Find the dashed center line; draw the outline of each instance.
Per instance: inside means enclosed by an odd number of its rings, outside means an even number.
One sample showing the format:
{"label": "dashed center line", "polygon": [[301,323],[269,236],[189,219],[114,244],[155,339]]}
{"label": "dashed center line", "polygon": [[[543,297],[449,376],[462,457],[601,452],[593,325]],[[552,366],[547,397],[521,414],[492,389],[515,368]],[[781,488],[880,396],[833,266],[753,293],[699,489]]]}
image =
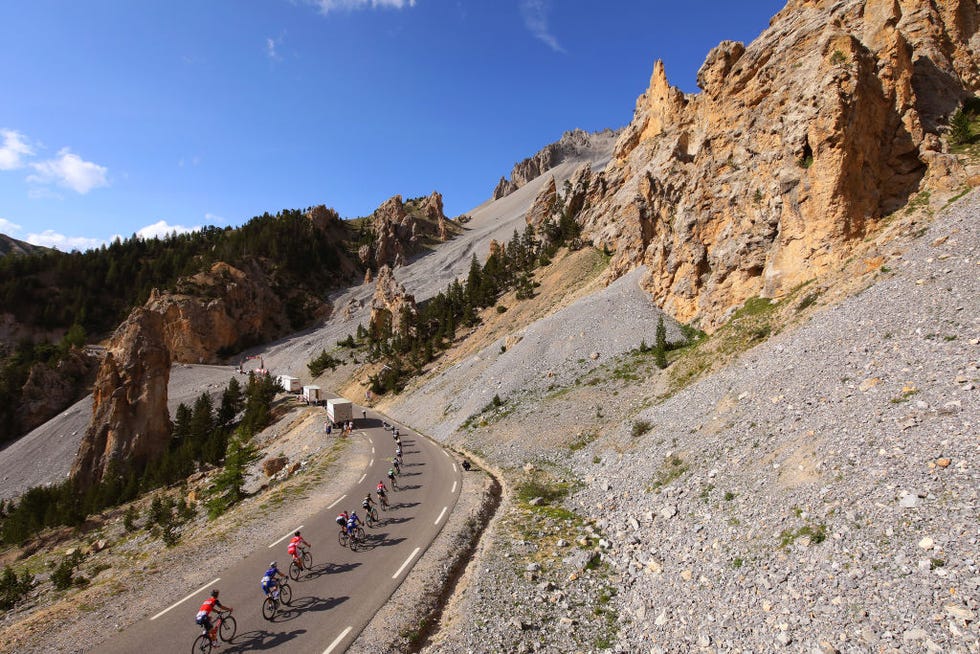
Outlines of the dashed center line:
{"label": "dashed center line", "polygon": [[358,482],[357,482],[358,484],[362,483],[365,479],[367,475],[367,473],[364,473],[360,478]]}
{"label": "dashed center line", "polygon": [[453,469],[454,473],[458,472],[458,469],[456,464],[454,462],[453,467]]}
{"label": "dashed center line", "polygon": [[349,625],[326,649],[323,654],[330,654],[343,640],[350,632],[353,628]]}
{"label": "dashed center line", "polygon": [[439,515],[436,519],[434,523],[437,526],[447,511],[448,510],[448,506],[443,508]]}
{"label": "dashed center line", "polygon": [[346,495],[348,494],[344,494],[327,507],[327,509],[331,509],[335,506],[341,501],[348,496]]}
{"label": "dashed center line", "polygon": [[455,493],[457,486],[457,482],[458,481],[454,480],[452,488],[451,493]]}
{"label": "dashed center line", "polygon": [[151,621],[156,619],[199,593],[210,587],[213,587],[221,579],[219,577],[191,593],[185,597],[150,618]]}
{"label": "dashed center line", "polygon": [[411,562],[421,549],[420,547],[416,547],[415,549],[408,558],[396,572],[392,575],[392,579],[397,579],[405,569]]}
{"label": "dashed center line", "polygon": [[280,543],[291,535],[296,531],[298,531],[304,527],[304,525],[300,525],[295,529],[291,531],[274,542],[267,547],[271,549]]}

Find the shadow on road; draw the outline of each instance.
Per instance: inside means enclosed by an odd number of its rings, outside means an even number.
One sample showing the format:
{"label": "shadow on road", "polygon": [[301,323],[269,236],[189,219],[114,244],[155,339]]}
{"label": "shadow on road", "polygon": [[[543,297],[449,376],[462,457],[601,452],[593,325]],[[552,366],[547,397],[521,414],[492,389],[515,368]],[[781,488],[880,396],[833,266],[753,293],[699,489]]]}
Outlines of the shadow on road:
{"label": "shadow on road", "polygon": [[403,502],[391,506],[389,510],[397,510],[409,508],[419,505],[419,502]]}
{"label": "shadow on road", "polygon": [[279,647],[305,633],[306,629],[298,629],[293,631],[274,633],[264,630],[255,630],[239,634],[223,651],[227,653],[271,650]]}
{"label": "shadow on road", "polygon": [[394,524],[401,524],[414,519],[413,517],[403,517],[399,518],[392,518],[386,521],[385,525]]}
{"label": "shadow on road", "polygon": [[399,485],[398,490],[401,491],[417,490],[417,489],[421,488],[421,484],[418,484],[414,485]]}
{"label": "shadow on road", "polygon": [[315,566],[308,571],[305,577],[301,578],[301,581],[306,578],[316,579],[324,575],[333,574],[338,574],[350,571],[363,564],[356,562],[340,564],[327,563]]}
{"label": "shadow on road", "polygon": [[294,598],[289,607],[291,612],[324,611],[331,609],[341,604],[350,598],[347,596],[328,598],[323,598],[312,596],[307,596],[300,598]]}

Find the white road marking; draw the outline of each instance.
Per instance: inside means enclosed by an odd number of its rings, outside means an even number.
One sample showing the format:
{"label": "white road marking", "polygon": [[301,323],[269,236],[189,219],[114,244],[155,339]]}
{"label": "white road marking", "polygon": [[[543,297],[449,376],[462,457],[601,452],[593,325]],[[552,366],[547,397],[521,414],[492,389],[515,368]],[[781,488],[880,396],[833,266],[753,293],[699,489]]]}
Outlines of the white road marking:
{"label": "white road marking", "polygon": [[457,482],[458,481],[454,480],[452,488],[451,493],[455,493],[457,485]]}
{"label": "white road marking", "polygon": [[409,565],[413,559],[419,552],[421,548],[417,547],[408,558],[402,565],[394,574],[391,579],[397,579],[405,569]]}
{"label": "white road marking", "polygon": [[376,454],[375,453],[375,448],[376,447],[372,446],[372,455]]}
{"label": "white road marking", "polygon": [[330,654],[343,640],[349,633],[352,629],[352,627],[348,626],[328,647],[323,654]]}
{"label": "white road marking", "polygon": [[438,525],[448,509],[448,506],[445,506],[435,521],[434,524]]}
{"label": "white road marking", "polygon": [[373,466],[374,462],[374,458],[373,457],[369,463],[369,467]]}
{"label": "white road marking", "polygon": [[443,454],[448,458],[450,458],[448,451],[444,450],[443,449]]}
{"label": "white road marking", "polygon": [[363,482],[365,479],[367,475],[365,472],[361,477],[357,483],[359,484]]}
{"label": "white road marking", "polygon": [[213,587],[221,579],[219,577],[198,589],[150,618],[151,621],[156,619],[199,593],[210,587]]}
{"label": "white road marking", "polygon": [[326,508],[330,509],[335,506],[348,495],[345,494],[341,496]]}
{"label": "white road marking", "polygon": [[295,532],[301,530],[305,525],[301,525],[285,535],[268,546],[270,549],[277,545],[287,538]]}
{"label": "white road marking", "polygon": [[454,473],[458,472],[457,466],[454,462],[453,467]]}

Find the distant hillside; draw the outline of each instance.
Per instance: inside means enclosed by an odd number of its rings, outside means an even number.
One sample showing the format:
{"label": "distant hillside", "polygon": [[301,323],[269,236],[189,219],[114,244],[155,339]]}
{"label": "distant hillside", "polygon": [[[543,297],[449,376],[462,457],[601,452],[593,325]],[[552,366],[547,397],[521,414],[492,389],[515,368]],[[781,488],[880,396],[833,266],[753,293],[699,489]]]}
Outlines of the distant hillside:
{"label": "distant hillside", "polygon": [[33,245],[29,243],[15,239],[4,234],[0,234],[0,258],[9,254],[29,254],[46,251],[48,248]]}

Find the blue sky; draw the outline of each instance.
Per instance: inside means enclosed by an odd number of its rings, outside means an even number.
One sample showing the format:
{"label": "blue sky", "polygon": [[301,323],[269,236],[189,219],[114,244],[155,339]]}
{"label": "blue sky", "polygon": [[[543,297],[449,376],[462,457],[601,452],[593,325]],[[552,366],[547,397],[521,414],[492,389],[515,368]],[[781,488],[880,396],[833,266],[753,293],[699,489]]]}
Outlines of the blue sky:
{"label": "blue sky", "polygon": [[710,49],[723,39],[752,41],[784,1],[540,0],[173,0],[169,2],[13,0],[0,4],[0,62],[0,233],[65,250],[95,246],[118,235],[151,235],[207,225],[239,225],[262,212],[327,204],[349,218],[368,214],[387,198],[443,193],[447,215],[456,216],[482,203],[512,166],[575,127],[591,131],[628,124],[638,96],[646,89],[655,59],[664,59],[669,81],[688,92],[696,92],[695,74]]}

